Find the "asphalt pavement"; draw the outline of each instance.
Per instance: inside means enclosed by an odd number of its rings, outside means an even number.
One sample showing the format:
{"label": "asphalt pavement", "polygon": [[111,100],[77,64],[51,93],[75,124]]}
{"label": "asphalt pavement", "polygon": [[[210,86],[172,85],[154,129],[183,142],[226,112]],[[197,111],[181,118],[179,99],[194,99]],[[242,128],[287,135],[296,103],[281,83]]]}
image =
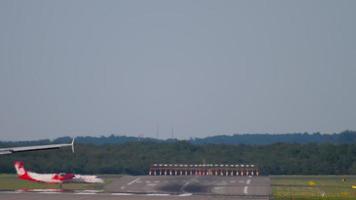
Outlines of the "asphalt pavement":
{"label": "asphalt pavement", "polygon": [[64,192],[40,190],[32,191],[4,191],[0,192],[0,199],[13,200],[38,199],[61,200],[67,199],[74,200],[92,199],[109,200],[113,199],[130,200],[171,199],[203,200],[238,199],[251,199],[264,200],[270,199],[271,193],[270,178],[261,176],[257,177],[241,176],[123,176],[110,179],[110,183],[104,186],[103,190],[97,191],[78,191]]}

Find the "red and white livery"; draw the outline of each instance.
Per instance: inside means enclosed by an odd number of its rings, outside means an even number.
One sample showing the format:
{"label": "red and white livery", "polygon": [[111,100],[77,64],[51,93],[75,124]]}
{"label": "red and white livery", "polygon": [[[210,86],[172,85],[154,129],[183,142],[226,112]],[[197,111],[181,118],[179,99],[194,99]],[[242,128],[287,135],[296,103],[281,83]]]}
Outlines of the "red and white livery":
{"label": "red and white livery", "polygon": [[18,176],[19,178],[24,180],[38,182],[55,184],[59,184],[71,182],[71,183],[75,182],[80,183],[103,183],[103,180],[94,175],[82,175],[70,173],[61,173],[43,174],[27,171],[24,167],[24,162],[19,161],[15,161],[14,165]]}

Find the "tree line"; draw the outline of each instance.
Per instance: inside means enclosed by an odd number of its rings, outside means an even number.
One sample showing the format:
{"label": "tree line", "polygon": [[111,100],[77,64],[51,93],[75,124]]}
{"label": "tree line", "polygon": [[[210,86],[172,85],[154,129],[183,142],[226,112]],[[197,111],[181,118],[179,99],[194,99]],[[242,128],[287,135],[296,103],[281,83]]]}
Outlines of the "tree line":
{"label": "tree line", "polygon": [[[240,144],[263,145],[278,143],[290,143],[292,144],[297,143],[299,144],[316,143],[351,144],[356,143],[356,131],[347,131],[349,130],[338,133],[329,134],[316,132],[317,133],[293,133],[279,134],[261,133],[255,134],[247,133],[228,135],[219,135],[202,138],[192,138],[186,141],[193,144]],[[163,139],[140,137],[117,135],[112,134],[108,136],[92,137],[94,136],[81,136],[76,138],[76,143],[87,144],[105,145],[108,144],[121,144],[131,142],[145,142],[168,143],[175,143],[180,140],[172,138],[168,139]],[[49,144],[70,142],[72,137],[60,137],[53,140],[43,139],[45,140],[21,141],[0,141],[0,146],[15,146],[32,145]]]}

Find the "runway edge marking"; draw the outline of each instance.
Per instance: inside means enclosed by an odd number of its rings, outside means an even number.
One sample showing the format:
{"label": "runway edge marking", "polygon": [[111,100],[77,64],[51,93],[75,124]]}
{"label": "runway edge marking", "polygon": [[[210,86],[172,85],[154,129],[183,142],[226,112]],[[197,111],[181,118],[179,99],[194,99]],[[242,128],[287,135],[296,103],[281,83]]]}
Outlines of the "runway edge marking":
{"label": "runway edge marking", "polygon": [[132,181],[126,184],[128,185],[132,185],[133,184],[140,179],[140,178],[141,177],[137,178]]}
{"label": "runway edge marking", "polygon": [[244,186],[244,192],[243,190],[244,194],[248,194],[248,186]]}

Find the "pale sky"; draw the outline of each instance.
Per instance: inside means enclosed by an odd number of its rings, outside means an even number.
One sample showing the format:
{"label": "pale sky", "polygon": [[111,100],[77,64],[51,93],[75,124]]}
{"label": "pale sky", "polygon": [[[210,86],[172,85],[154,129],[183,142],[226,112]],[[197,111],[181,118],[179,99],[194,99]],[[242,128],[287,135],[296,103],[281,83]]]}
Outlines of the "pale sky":
{"label": "pale sky", "polygon": [[253,1],[221,0],[185,1],[181,0],[139,1],[78,0],[72,1],[0,0],[0,140],[21,140],[84,135],[97,136],[110,134],[155,137],[159,125],[159,138],[169,138],[174,127],[174,136],[180,138],[201,137],[219,134],[250,133],[325,132],[329,133],[356,128],[356,1],[337,0]]}

